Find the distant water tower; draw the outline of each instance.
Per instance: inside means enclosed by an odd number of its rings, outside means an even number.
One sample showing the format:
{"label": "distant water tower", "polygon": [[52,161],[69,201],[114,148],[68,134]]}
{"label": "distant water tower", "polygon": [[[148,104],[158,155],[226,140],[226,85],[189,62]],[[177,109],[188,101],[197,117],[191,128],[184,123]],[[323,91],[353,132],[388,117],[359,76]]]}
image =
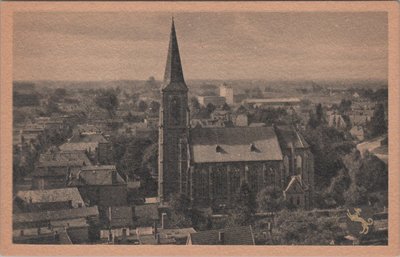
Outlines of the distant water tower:
{"label": "distant water tower", "polygon": [[234,99],[233,88],[225,83],[223,83],[220,87],[220,95],[221,97],[225,97],[227,105],[233,105],[234,103]]}

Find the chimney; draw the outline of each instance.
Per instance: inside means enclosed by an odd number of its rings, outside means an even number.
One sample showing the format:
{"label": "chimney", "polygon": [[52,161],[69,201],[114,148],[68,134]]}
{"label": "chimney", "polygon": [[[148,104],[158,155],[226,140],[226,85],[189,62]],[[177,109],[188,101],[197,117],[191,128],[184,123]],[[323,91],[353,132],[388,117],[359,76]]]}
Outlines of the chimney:
{"label": "chimney", "polygon": [[108,216],[109,223],[109,227],[111,227],[112,214],[112,210],[111,207],[112,206],[108,207],[108,212],[109,216],[108,214],[109,218]]}
{"label": "chimney", "polygon": [[156,222],[153,223],[154,233],[155,239],[157,239],[157,235],[158,233],[157,229]]}
{"label": "chimney", "polygon": [[218,233],[218,237],[219,243],[223,245],[225,242],[225,233],[223,231],[219,231]]}
{"label": "chimney", "polygon": [[162,213],[161,218],[161,228],[164,229],[165,229],[165,221],[166,223],[165,218],[167,215],[166,213]]}
{"label": "chimney", "polygon": [[156,237],[156,244],[160,244],[160,236],[157,232]]}

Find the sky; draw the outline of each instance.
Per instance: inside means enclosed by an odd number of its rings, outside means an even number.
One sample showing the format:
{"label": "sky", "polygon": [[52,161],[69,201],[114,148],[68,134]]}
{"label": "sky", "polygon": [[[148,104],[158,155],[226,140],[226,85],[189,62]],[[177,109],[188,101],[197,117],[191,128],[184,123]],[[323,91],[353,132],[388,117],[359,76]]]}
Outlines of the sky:
{"label": "sky", "polygon": [[[181,13],[174,13],[176,29],[185,79],[217,79],[221,80],[244,79],[289,80],[336,80],[359,79],[386,79],[388,71],[388,33],[387,14],[382,12],[348,12],[344,13],[324,12],[299,12],[295,13],[257,12],[201,12]],[[116,12],[98,13],[56,12],[37,13],[16,13],[14,17],[13,51],[14,61],[14,80],[142,80],[152,76],[158,79],[162,79],[165,67],[171,22],[171,12]]]}

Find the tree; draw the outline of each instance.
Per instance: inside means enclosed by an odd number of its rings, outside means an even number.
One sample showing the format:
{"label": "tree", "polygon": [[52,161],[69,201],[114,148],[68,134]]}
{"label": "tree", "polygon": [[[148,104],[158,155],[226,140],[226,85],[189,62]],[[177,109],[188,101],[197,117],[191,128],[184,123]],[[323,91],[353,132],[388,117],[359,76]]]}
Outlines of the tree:
{"label": "tree", "polygon": [[345,231],[340,227],[339,217],[319,217],[314,215],[310,215],[302,210],[294,211],[283,210],[275,216],[275,225],[273,228],[272,232],[274,244],[289,245],[329,245],[334,239],[345,235]]}
{"label": "tree", "polygon": [[138,104],[138,111],[143,112],[145,112],[147,110],[148,106],[146,102],[142,100],[140,100]]}
{"label": "tree", "polygon": [[319,104],[316,107],[316,117],[318,124],[319,125],[320,125],[325,122],[325,119],[322,106],[323,105]]}
{"label": "tree", "polygon": [[160,103],[156,101],[152,101],[149,106],[149,111],[154,114],[158,113],[160,108]]}
{"label": "tree", "polygon": [[379,104],[374,113],[369,124],[368,125],[370,132],[370,137],[374,137],[382,135],[387,133],[388,132],[388,128],[387,121],[385,117],[385,109],[383,105],[384,104]]}
{"label": "tree", "polygon": [[339,108],[340,115],[341,114],[345,114],[346,112],[351,110],[352,102],[351,100],[342,99],[338,108]]}
{"label": "tree", "polygon": [[104,90],[99,93],[99,94],[95,99],[95,103],[101,108],[109,112],[110,117],[114,117],[115,115],[115,113],[119,105],[119,102],[116,93],[115,94],[114,90]]}
{"label": "tree", "polygon": [[198,112],[199,114],[199,112],[201,108],[197,98],[195,97],[191,97],[189,103],[189,108],[190,112],[192,115],[196,115]]}
{"label": "tree", "polygon": [[192,226],[192,222],[190,218],[191,217],[190,202],[189,198],[186,195],[182,194],[175,194],[177,195],[172,195],[169,202],[170,206],[170,210],[168,220],[168,226],[172,228],[181,228],[188,227]]}
{"label": "tree", "polygon": [[257,207],[255,198],[254,194],[247,183],[243,183],[240,189],[240,193],[238,198],[235,202],[234,207],[229,218],[227,222],[227,226],[242,226],[251,224],[253,220],[253,216],[256,211],[256,207]]}
{"label": "tree", "polygon": [[230,111],[231,110],[230,106],[226,103],[224,103],[223,107],[222,105],[222,110],[226,111]]}
{"label": "tree", "polygon": [[275,187],[270,186],[263,189],[257,194],[257,198],[256,198],[258,210],[262,212],[275,212],[283,208],[284,206],[284,202],[283,195],[282,191]]}
{"label": "tree", "polygon": [[214,104],[210,103],[208,104],[207,104],[206,108],[208,113],[211,114],[216,108]]}
{"label": "tree", "polygon": [[158,86],[156,81],[154,77],[155,76],[150,76],[146,81],[146,88],[148,88],[152,90],[157,89],[158,89]]}

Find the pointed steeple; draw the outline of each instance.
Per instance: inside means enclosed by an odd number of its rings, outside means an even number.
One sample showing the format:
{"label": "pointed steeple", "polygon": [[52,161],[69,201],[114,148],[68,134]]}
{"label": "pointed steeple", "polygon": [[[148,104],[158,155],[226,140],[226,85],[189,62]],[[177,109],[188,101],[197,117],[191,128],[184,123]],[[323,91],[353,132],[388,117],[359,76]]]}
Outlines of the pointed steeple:
{"label": "pointed steeple", "polygon": [[177,90],[182,89],[187,90],[184,79],[183,74],[178,44],[177,39],[174,22],[174,20],[172,17],[172,24],[171,29],[169,46],[166,65],[165,72],[164,76],[163,89],[172,88],[170,89]]}

